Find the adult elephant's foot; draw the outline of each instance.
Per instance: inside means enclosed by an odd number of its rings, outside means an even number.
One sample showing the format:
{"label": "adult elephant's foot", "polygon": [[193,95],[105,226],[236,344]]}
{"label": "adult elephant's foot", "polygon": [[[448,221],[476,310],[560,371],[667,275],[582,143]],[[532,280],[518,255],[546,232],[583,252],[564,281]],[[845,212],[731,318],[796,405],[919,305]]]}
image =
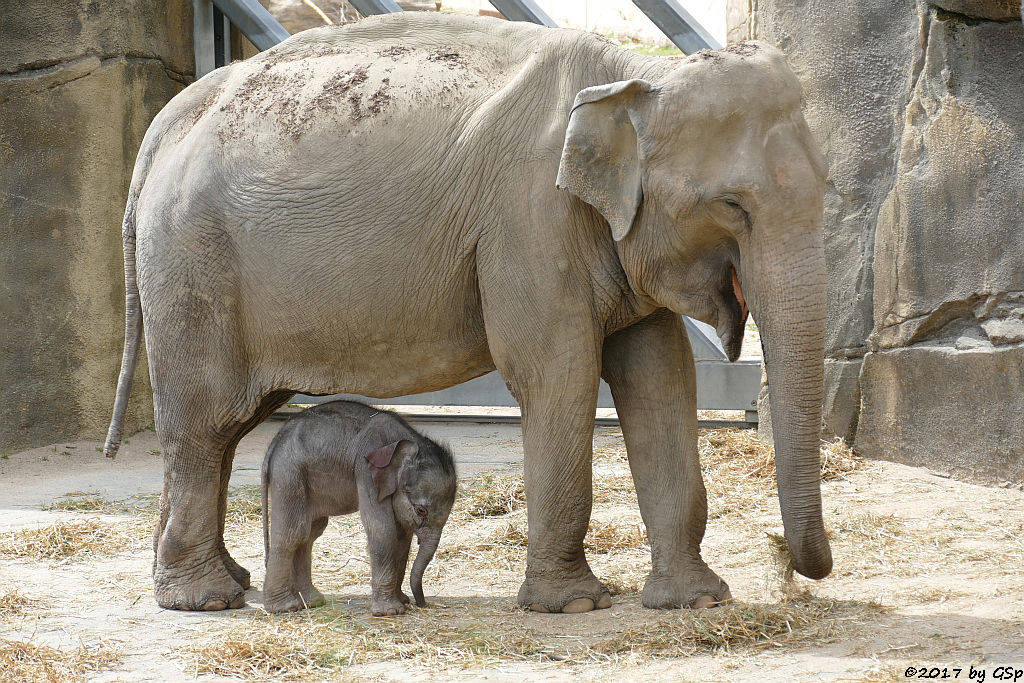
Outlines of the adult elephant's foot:
{"label": "adult elephant's foot", "polygon": [[581,613],[610,607],[612,603],[609,591],[588,569],[583,576],[571,581],[559,580],[542,575],[528,574],[518,593],[518,604],[537,612]]}
{"label": "adult elephant's foot", "polygon": [[154,590],[157,603],[162,607],[169,609],[196,611],[209,611],[243,607],[245,603],[244,589],[229,573],[221,556],[218,554],[205,561],[190,564],[182,561],[172,565],[163,564],[158,561],[154,568]]}
{"label": "adult elephant's foot", "polygon": [[656,609],[703,608],[715,607],[732,597],[727,584],[708,568],[670,575],[650,575],[645,584],[641,600],[644,607]]}
{"label": "adult elephant's foot", "polygon": [[243,590],[247,590],[251,588],[250,572],[237,563],[230,555],[226,549],[221,547],[221,558],[225,568],[229,575],[241,586]]}

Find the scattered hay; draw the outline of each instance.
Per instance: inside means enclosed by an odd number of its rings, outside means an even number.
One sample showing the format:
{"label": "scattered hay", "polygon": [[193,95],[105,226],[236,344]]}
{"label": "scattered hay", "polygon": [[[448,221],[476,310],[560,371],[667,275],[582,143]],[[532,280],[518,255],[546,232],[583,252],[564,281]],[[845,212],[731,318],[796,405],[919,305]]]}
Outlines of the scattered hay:
{"label": "scattered hay", "polygon": [[146,524],[136,521],[107,523],[95,518],[81,520],[59,521],[43,527],[23,529],[0,536],[0,556],[37,560],[75,560],[98,555],[115,555],[123,552],[140,550],[149,545],[151,531]]}
{"label": "scattered hay", "polygon": [[74,492],[67,492],[61,500],[44,506],[40,509],[49,511],[54,510],[78,512],[87,512],[103,514],[114,514],[121,511],[117,505],[105,500],[96,493]]}
{"label": "scattered hay", "polygon": [[785,602],[813,599],[811,593],[804,587],[798,585],[795,579],[795,567],[791,553],[783,534],[771,531],[765,532],[768,541],[770,562],[766,580],[766,594],[769,599],[780,599]]}
{"label": "scattered hay", "polygon": [[211,643],[193,646],[185,650],[187,672],[193,675],[210,674],[248,679],[258,679],[270,676],[276,676],[288,679],[310,679],[314,674],[330,672],[324,664],[321,652],[325,645],[321,638],[312,638],[308,629],[297,628],[290,622],[275,624],[268,621],[257,628],[247,628],[234,633],[221,634]]}
{"label": "scattered hay", "polygon": [[477,546],[477,549],[485,550],[491,548],[526,548],[528,544],[528,531],[525,524],[520,521],[512,521],[496,529],[487,537],[485,541]]}
{"label": "scattered hay", "polygon": [[650,544],[646,528],[643,524],[627,524],[621,525],[614,522],[600,522],[591,520],[584,542],[584,546],[587,551],[597,553],[611,553],[624,550],[640,549],[650,551]]}
{"label": "scattered hay", "polygon": [[593,491],[593,501],[595,506],[622,504],[626,504],[637,507],[637,500],[633,480],[631,474],[608,474],[594,478]]}
{"label": "scattered hay", "polygon": [[603,463],[624,464],[629,463],[625,446],[621,444],[599,447],[595,446],[593,453],[593,461],[596,463]]}
{"label": "scattered hay", "polygon": [[[703,430],[698,440],[698,448],[703,466],[721,475],[726,474],[742,479],[775,481],[776,475],[775,468],[774,447],[758,438],[755,430],[711,429]],[[863,461],[854,455],[842,439],[837,438],[821,444],[821,476],[823,481],[831,481],[844,478],[847,473],[863,467]]]}
{"label": "scattered hay", "polygon": [[40,605],[41,601],[24,596],[15,589],[13,589],[0,596],[0,620],[7,620],[12,618],[26,615],[33,609]]}
{"label": "scattered hay", "polygon": [[85,680],[86,674],[94,673],[112,668],[123,660],[122,652],[101,642],[93,646],[82,645],[73,650],[60,650],[46,646],[0,638],[0,680],[9,681],[46,681],[54,683]]}
{"label": "scattered hay", "polygon": [[464,484],[456,503],[457,511],[471,518],[503,516],[525,507],[526,502],[524,481],[522,474],[510,475],[501,475],[485,474],[480,477]]}
{"label": "scattered hay", "polygon": [[366,618],[332,604],[299,615],[240,615],[235,624],[181,653],[190,675],[210,674],[248,678],[321,679],[348,666],[381,662],[413,662],[419,666],[436,667],[483,667],[518,661],[557,661],[572,665],[604,661],[626,655],[642,660],[687,656],[702,652],[756,652],[771,648],[819,645],[837,637],[848,627],[885,609],[873,603],[814,600],[776,604],[733,603],[714,610],[680,611],[620,631],[602,639],[587,636],[559,641],[533,634],[526,625],[531,617],[505,599],[448,599],[425,610],[415,609],[398,618]]}
{"label": "scattered hay", "polygon": [[418,664],[473,666],[493,664],[503,661],[535,658],[544,649],[539,642],[526,635],[521,616],[495,624],[484,620],[511,611],[507,601],[475,600],[450,608],[441,606],[425,610],[414,609],[399,618],[359,618],[332,605],[297,615],[255,615],[242,624],[214,635],[207,643],[191,647],[183,653],[188,673],[257,678],[272,676],[296,680],[314,680],[346,666],[387,661],[415,660]]}
{"label": "scattered hay", "polygon": [[611,595],[616,596],[634,594],[639,594],[643,589],[645,578],[644,574],[636,574],[632,575],[604,575],[603,582]]}
{"label": "scattered hay", "polygon": [[139,494],[122,501],[110,501],[103,498],[97,493],[72,491],[64,494],[61,500],[42,506],[41,510],[86,513],[102,515],[119,515],[142,516],[155,518],[158,512],[158,506],[159,494]]}
{"label": "scattered hay", "polygon": [[854,454],[848,445],[842,439],[837,437],[831,441],[822,443],[821,456],[822,460],[821,473],[823,481],[832,481],[845,479],[845,475],[856,470],[864,468],[865,462]]}
{"label": "scattered hay", "polygon": [[611,656],[631,655],[654,658],[669,658],[689,656],[703,652],[758,652],[768,649],[829,642],[841,632],[843,622],[856,622],[860,616],[876,613],[883,608],[872,603],[863,603],[811,600],[773,605],[734,603],[710,610],[686,610],[644,625],[626,629],[612,637],[590,646],[589,651]]}
{"label": "scattered hay", "polygon": [[255,523],[262,524],[262,512],[261,489],[260,485],[245,485],[230,490],[226,508],[225,524],[236,529],[249,526]]}
{"label": "scattered hay", "polygon": [[830,531],[829,537],[838,541],[851,543],[877,551],[882,549],[894,543],[902,542],[904,523],[893,515],[880,515],[869,512],[863,514],[839,519]]}

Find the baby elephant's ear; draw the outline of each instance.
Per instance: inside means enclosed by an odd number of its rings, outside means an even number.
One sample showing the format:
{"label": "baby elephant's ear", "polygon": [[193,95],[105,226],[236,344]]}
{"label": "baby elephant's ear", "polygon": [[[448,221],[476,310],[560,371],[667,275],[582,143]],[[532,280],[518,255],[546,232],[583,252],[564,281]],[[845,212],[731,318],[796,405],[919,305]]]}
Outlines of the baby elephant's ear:
{"label": "baby elephant's ear", "polygon": [[371,464],[371,475],[378,494],[378,503],[394,494],[398,487],[402,463],[405,457],[409,457],[418,450],[418,446],[410,440],[402,439],[365,454],[365,459]]}
{"label": "baby elephant's ear", "polygon": [[389,465],[393,457],[394,452],[399,443],[397,441],[372,451],[364,455],[365,459],[372,465],[377,468],[384,468]]}

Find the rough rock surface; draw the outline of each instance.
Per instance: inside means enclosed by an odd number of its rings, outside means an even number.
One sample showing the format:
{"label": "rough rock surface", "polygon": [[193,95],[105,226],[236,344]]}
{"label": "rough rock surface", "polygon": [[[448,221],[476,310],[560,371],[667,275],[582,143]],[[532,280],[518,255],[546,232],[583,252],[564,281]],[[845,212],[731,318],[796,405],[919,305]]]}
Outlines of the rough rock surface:
{"label": "rough rock surface", "polygon": [[784,49],[805,88],[805,114],[831,165],[824,217],[829,288],[824,430],[845,437],[864,455],[899,460],[989,482],[1024,482],[1024,387],[1020,373],[1024,363],[1024,37],[1018,0],[812,0],[798,4],[776,0],[729,0],[730,40],[758,38]]}
{"label": "rough rock surface", "polygon": [[[187,0],[55,3],[35,1],[5,4],[0,31],[0,271],[0,451],[11,451],[64,439],[102,436],[109,420],[120,363],[124,324],[124,284],[120,227],[135,156],[149,121],[192,78],[192,3]],[[127,426],[136,429],[153,422],[148,376],[144,361],[140,364]]]}

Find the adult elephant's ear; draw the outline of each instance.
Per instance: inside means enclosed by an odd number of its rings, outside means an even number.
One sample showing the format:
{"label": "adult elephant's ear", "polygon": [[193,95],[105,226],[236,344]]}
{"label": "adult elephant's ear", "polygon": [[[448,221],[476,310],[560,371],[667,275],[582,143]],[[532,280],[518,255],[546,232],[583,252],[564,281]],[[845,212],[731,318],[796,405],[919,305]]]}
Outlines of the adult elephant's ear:
{"label": "adult elephant's ear", "polygon": [[640,156],[638,148],[639,99],[653,88],[647,81],[635,79],[586,88],[578,93],[570,113],[556,184],[558,188],[567,190],[598,210],[608,220],[615,241],[623,239],[630,230],[642,197]]}

